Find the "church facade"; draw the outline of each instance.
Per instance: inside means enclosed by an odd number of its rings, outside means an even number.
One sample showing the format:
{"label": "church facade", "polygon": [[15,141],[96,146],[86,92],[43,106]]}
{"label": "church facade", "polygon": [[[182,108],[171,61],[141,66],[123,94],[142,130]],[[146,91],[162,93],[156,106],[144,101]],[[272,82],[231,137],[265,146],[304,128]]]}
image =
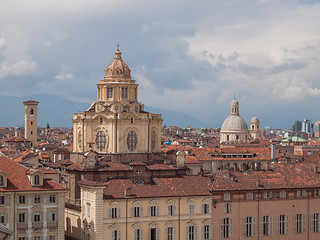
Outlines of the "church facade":
{"label": "church facade", "polygon": [[105,77],[97,85],[97,101],[92,104],[89,109],[83,112],[74,114],[73,121],[73,150],[74,154],[82,154],[89,151],[94,151],[101,155],[109,155],[118,156],[118,158],[128,158],[124,161],[132,161],[138,159],[130,159],[140,155],[153,155],[161,152],[161,129],[162,119],[161,114],[155,114],[144,111],[144,105],[138,101],[138,84],[131,77],[131,71],[126,63],[122,59],[119,49],[115,53],[115,57],[105,70]]}

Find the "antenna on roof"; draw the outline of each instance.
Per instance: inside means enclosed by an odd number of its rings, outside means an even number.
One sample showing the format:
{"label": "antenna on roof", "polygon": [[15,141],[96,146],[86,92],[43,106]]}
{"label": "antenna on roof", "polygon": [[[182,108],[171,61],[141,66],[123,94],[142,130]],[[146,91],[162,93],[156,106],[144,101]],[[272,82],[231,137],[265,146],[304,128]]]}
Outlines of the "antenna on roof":
{"label": "antenna on roof", "polygon": [[117,51],[119,51],[119,44],[117,44]]}
{"label": "antenna on roof", "polygon": [[236,100],[236,94],[234,94],[234,100]]}

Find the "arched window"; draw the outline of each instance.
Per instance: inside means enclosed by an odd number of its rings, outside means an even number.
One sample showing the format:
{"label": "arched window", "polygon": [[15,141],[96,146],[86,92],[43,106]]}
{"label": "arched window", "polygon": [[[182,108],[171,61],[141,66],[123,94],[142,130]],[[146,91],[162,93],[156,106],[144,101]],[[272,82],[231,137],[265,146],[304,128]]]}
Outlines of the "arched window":
{"label": "arched window", "polygon": [[34,113],[34,109],[32,107],[30,110],[30,115],[33,115]]}
{"label": "arched window", "polygon": [[154,151],[156,147],[156,132],[154,131],[152,131],[151,136],[151,150]]}
{"label": "arched window", "polygon": [[78,142],[79,148],[81,151],[82,147],[82,136],[81,131],[79,131],[78,136]]}
{"label": "arched window", "polygon": [[106,135],[104,131],[99,131],[96,136],[96,147],[98,150],[99,151],[103,151],[105,149],[106,145]]}
{"label": "arched window", "polygon": [[127,144],[128,150],[133,151],[136,149],[137,143],[137,136],[135,132],[134,131],[130,131],[128,134],[127,139]]}

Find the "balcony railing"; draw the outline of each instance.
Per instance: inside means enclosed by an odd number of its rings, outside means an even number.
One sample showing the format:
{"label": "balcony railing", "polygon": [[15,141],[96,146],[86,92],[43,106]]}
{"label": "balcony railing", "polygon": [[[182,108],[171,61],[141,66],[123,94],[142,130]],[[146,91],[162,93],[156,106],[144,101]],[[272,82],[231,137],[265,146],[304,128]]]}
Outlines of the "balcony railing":
{"label": "balcony railing", "polygon": [[18,226],[17,224],[18,229],[27,229],[28,227],[28,223],[26,222],[18,222]]}
{"label": "balcony railing", "polygon": [[50,228],[56,228],[57,226],[57,221],[48,221],[47,223],[47,227]]}
{"label": "balcony railing", "polygon": [[43,226],[43,222],[33,222],[32,225],[33,229],[41,229]]}

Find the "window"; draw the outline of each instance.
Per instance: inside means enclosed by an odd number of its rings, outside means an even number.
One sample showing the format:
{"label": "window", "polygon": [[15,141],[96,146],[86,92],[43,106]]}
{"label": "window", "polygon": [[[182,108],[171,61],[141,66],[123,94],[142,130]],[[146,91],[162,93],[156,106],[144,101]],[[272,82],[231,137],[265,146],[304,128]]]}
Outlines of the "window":
{"label": "window", "polygon": [[34,217],[33,221],[36,222],[40,222],[40,212],[36,212],[34,213]]}
{"label": "window", "polygon": [[319,197],[320,196],[320,192],[319,189],[315,189],[317,190],[314,190],[314,196]]}
{"label": "window", "polygon": [[39,236],[34,236],[34,240],[41,240],[41,237]]}
{"label": "window", "polygon": [[78,142],[79,148],[81,151],[82,147],[82,135],[80,130],[78,133]]}
{"label": "window", "polygon": [[210,212],[210,207],[208,203],[204,203],[206,204],[202,204],[202,214],[209,214]]}
{"label": "window", "polygon": [[90,218],[91,209],[91,205],[90,202],[87,202],[86,205],[87,210],[86,214],[87,212],[87,217]]}
{"label": "window", "polygon": [[33,115],[34,113],[34,109],[32,107],[30,110],[30,115]]}
{"label": "window", "polygon": [[229,135],[227,135],[227,141],[229,141]]}
{"label": "window", "polygon": [[156,147],[156,132],[154,131],[152,131],[151,136],[151,150],[154,151]]}
{"label": "window", "polygon": [[4,205],[5,203],[5,196],[0,196],[0,205]]}
{"label": "window", "polygon": [[110,208],[109,211],[109,217],[112,218],[119,218],[120,216],[120,208],[114,207],[115,208]]}
{"label": "window", "polygon": [[157,228],[151,228],[150,231],[150,240],[159,240],[159,229]]}
{"label": "window", "polygon": [[142,240],[143,238],[143,230],[141,229],[134,229],[134,240]]}
{"label": "window", "polygon": [[0,222],[1,224],[5,224],[5,213],[0,213]]}
{"label": "window", "polygon": [[306,195],[306,190],[297,190],[297,197],[305,197]]}
{"label": "window", "polygon": [[96,147],[98,150],[99,151],[103,151],[105,149],[106,145],[106,135],[104,131],[99,131],[96,136]]}
{"label": "window", "polygon": [[100,118],[99,121],[101,125],[103,122],[103,118]]}
{"label": "window", "polygon": [[132,210],[132,216],[135,217],[142,217],[142,207],[133,207]]}
{"label": "window", "polygon": [[128,134],[127,139],[127,144],[128,150],[133,151],[136,149],[137,143],[137,136],[135,132],[134,131],[130,131]]}
{"label": "window", "polygon": [[111,240],[120,240],[120,230],[112,230],[111,233]]}
{"label": "window", "polygon": [[40,175],[35,175],[34,178],[34,184],[36,185],[40,185]]}
{"label": "window", "polygon": [[51,235],[49,236],[49,240],[55,240],[56,239],[55,236]]}
{"label": "window", "polygon": [[280,198],[286,198],[286,191],[282,190],[284,191],[280,191]]}
{"label": "window", "polygon": [[306,225],[305,219],[305,215],[303,214],[297,214],[295,215],[294,216],[294,232],[297,234],[304,233],[305,231],[305,223]]}
{"label": "window", "polygon": [[194,214],[194,209],[195,205],[194,204],[190,204],[189,207],[189,213],[190,215]]}
{"label": "window", "polygon": [[320,214],[318,213],[315,213],[311,214],[311,232],[320,232],[320,220],[319,222]]}
{"label": "window", "polygon": [[34,198],[34,203],[41,203],[41,196],[39,195],[35,195]]}
{"label": "window", "polygon": [[48,213],[49,217],[49,221],[56,221],[56,212],[54,211],[49,211]]}
{"label": "window", "polygon": [[175,227],[169,227],[165,229],[165,240],[175,240],[176,238],[176,231]]}
{"label": "window", "polygon": [[220,220],[220,238],[232,238],[233,233],[233,229],[232,218],[223,218],[221,219]]}
{"label": "window", "polygon": [[122,98],[128,98],[128,88],[126,87],[122,87]]}
{"label": "window", "polygon": [[197,227],[195,226],[188,226],[187,229],[187,240],[196,240],[197,238]]}
{"label": "window", "polygon": [[33,125],[33,121],[31,121],[30,124]]}
{"label": "window", "polygon": [[253,192],[248,192],[246,195],[246,199],[250,200],[253,199]]}
{"label": "window", "polygon": [[288,234],[288,226],[289,222],[288,217],[287,215],[281,215],[277,216],[277,234],[279,235],[283,235]]}
{"label": "window", "polygon": [[231,199],[231,194],[229,193],[224,193],[224,200],[226,201],[230,201]]}
{"label": "window", "polygon": [[157,206],[150,206],[149,209],[149,216],[158,216],[159,214],[159,207]]}
{"label": "window", "polygon": [[212,239],[212,226],[210,225],[204,225],[202,228],[202,238],[203,240],[207,240]]}
{"label": "window", "polygon": [[18,240],[26,240],[26,238],[24,237],[18,237]]}
{"label": "window", "polygon": [[20,195],[19,198],[19,204],[24,204],[27,202],[25,201],[26,199],[24,195]]}
{"label": "window", "polygon": [[107,98],[112,98],[113,96],[113,87],[107,87]]}
{"label": "window", "polygon": [[266,191],[263,193],[263,197],[264,199],[268,199],[272,198],[272,191]]}
{"label": "window", "polygon": [[55,194],[51,194],[49,197],[49,202],[51,203],[55,203],[56,201],[56,195]]}
{"label": "window", "polygon": [[176,214],[176,206],[174,205],[168,205],[168,215],[171,216]]}
{"label": "window", "polygon": [[134,122],[133,118],[131,118],[131,124],[135,123]]}
{"label": "window", "polygon": [[26,214],[24,213],[19,213],[18,216],[18,220],[20,223],[24,223],[26,219]]}
{"label": "window", "polygon": [[1,174],[0,177],[0,186],[4,186],[4,178]]}
{"label": "window", "polygon": [[263,236],[268,236],[273,234],[273,230],[272,225],[273,227],[272,220],[272,216],[261,216],[260,221],[260,235]]}
{"label": "window", "polygon": [[224,213],[231,213],[231,203],[225,203],[224,206]]}
{"label": "window", "polygon": [[255,217],[245,217],[244,220],[244,236],[247,237],[254,237],[256,232],[256,222]]}

